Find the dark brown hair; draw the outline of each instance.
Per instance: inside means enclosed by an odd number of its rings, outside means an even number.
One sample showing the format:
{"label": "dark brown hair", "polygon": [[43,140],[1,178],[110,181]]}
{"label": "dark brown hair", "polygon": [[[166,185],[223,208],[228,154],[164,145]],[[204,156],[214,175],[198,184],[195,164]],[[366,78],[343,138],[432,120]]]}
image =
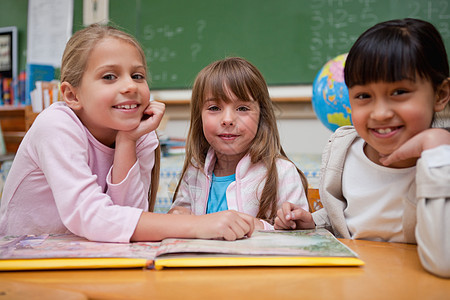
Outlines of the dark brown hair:
{"label": "dark brown hair", "polygon": [[435,27],[430,23],[422,20],[408,18],[388,21],[377,24],[366,31],[360,36],[350,50],[345,63],[344,73],[346,85],[350,88],[356,85],[361,85],[381,81],[393,82],[407,79],[415,81],[417,75],[426,80],[430,80],[435,90],[439,87],[441,83],[449,77],[449,68],[446,50],[441,36]]}

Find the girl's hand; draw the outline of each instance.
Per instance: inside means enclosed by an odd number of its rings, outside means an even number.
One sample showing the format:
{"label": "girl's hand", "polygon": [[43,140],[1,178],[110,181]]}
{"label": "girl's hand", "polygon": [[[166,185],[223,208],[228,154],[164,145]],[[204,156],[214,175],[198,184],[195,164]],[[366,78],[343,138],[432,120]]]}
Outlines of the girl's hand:
{"label": "girl's hand", "polygon": [[281,208],[277,212],[277,216],[274,223],[274,229],[311,229],[315,228],[315,224],[313,220],[312,216],[310,212],[306,211],[299,206],[293,204],[289,202],[284,202]]}
{"label": "girl's hand", "polygon": [[424,150],[430,149],[442,145],[446,144],[450,144],[450,132],[444,129],[436,128],[431,128],[421,132],[414,136],[403,144],[396,150],[386,157],[380,158],[380,162],[387,167],[393,163],[401,161],[412,158],[419,158]]}
{"label": "girl's hand", "polygon": [[168,213],[169,214],[174,214],[183,215],[181,214],[187,215],[191,215],[193,214],[191,210],[188,208],[181,206],[175,206],[169,210]]}
{"label": "girl's hand", "polygon": [[250,237],[255,228],[254,217],[247,214],[238,212],[233,210],[228,210],[215,213],[197,216],[197,223],[194,230],[196,234],[196,238],[211,239],[223,239],[231,241],[246,237],[244,236]]}
{"label": "girl's hand", "polygon": [[138,126],[134,129],[130,131],[124,132],[120,131],[117,135],[122,134],[126,135],[129,140],[137,141],[141,136],[157,129],[163,117],[165,110],[165,104],[161,102],[151,101],[145,110],[141,121]]}
{"label": "girl's hand", "polygon": [[193,238],[234,240],[240,239],[246,236],[250,237],[254,230],[254,217],[247,214],[231,210],[211,214],[201,215],[185,215],[163,214],[148,212],[143,212],[130,241],[160,241],[166,238]]}
{"label": "girl's hand", "polygon": [[118,131],[115,140],[115,152],[111,179],[112,183],[118,183],[125,179],[129,171],[137,160],[136,151],[136,141],[142,136],[156,129],[158,126],[163,116],[165,109],[164,103],[152,101],[144,111],[144,116],[150,116],[147,118],[142,118],[139,125],[135,129],[128,131]]}
{"label": "girl's hand", "polygon": [[263,221],[257,218],[254,218],[254,229],[257,230],[264,230],[264,225]]}

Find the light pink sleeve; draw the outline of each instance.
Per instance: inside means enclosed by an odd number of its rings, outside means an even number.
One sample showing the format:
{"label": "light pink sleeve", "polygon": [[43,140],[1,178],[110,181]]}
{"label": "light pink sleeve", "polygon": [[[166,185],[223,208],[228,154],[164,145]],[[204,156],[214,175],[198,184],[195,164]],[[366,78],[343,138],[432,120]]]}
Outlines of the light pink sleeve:
{"label": "light pink sleeve", "polygon": [[[67,120],[55,120],[54,125],[48,127],[46,133],[36,137],[40,140],[36,150],[36,154],[53,194],[58,212],[63,223],[72,233],[96,241],[119,242],[128,242],[134,231],[144,207],[144,191],[150,180],[150,171],[145,180],[141,181],[142,174],[140,168],[145,163],[144,169],[151,168],[153,157],[153,150],[148,150],[145,155],[139,155],[139,162],[130,171],[129,176],[120,185],[120,191],[108,186],[108,191],[103,190],[99,182],[104,182],[106,178],[97,178],[92,169],[92,154],[89,150],[90,144],[83,127],[77,126],[67,126]],[[101,165],[107,162],[100,162],[95,168],[108,170],[110,165]]]}
{"label": "light pink sleeve", "polygon": [[115,204],[140,208],[144,210],[148,210],[148,197],[151,180],[151,172],[155,162],[155,158],[154,151],[157,147],[159,143],[155,133],[151,132],[142,139],[140,139],[137,148],[137,155],[138,159],[131,169],[129,171],[126,177],[122,182],[115,184],[111,184],[111,176],[112,168],[110,168],[107,177],[108,189],[106,193],[110,196]]}
{"label": "light pink sleeve", "polygon": [[294,164],[288,161],[281,159],[277,161],[278,174],[279,178],[279,185],[278,190],[279,194],[278,203],[278,208],[280,208],[283,203],[287,201],[297,205],[306,210],[310,210],[309,209],[308,203],[305,191],[302,184],[301,178],[296,169]]}

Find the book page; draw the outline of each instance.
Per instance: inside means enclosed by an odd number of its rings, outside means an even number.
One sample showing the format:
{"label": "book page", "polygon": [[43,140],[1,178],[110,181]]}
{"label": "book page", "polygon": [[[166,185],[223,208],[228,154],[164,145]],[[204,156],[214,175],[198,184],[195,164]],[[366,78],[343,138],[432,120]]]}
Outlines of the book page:
{"label": "book page", "polygon": [[295,256],[324,257],[357,257],[356,253],[336,239],[331,233],[324,229],[315,230],[283,231],[255,231],[251,237],[233,241],[194,239],[167,239],[162,242],[114,243],[93,242],[79,236],[68,234],[10,236],[4,237],[0,240],[0,259],[35,258],[115,257],[126,258],[144,258],[151,260],[158,256],[173,253],[197,253],[224,254],[253,256],[262,255]]}
{"label": "book page", "polygon": [[7,236],[0,239],[0,259],[24,259],[47,258],[144,258],[150,260],[154,258],[160,242],[130,243],[112,243],[94,242],[72,234],[55,234],[51,235],[46,234],[42,235]]}
{"label": "book page", "polygon": [[167,254],[174,253],[199,253],[255,256],[260,255],[287,256],[326,257],[357,257],[357,254],[338,240],[328,231],[324,229],[285,231],[280,230],[270,231],[255,231],[251,237],[233,241],[192,239],[167,239],[162,242],[157,253],[157,257]]}

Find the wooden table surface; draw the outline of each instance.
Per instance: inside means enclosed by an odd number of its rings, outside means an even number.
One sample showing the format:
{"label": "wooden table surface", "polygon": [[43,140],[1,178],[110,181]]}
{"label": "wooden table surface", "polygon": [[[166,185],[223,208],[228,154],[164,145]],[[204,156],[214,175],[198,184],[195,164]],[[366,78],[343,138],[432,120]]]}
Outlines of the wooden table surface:
{"label": "wooden table surface", "polygon": [[364,241],[340,240],[358,253],[365,265],[361,267],[268,267],[165,269],[160,271],[137,269],[45,271],[17,272],[0,272],[0,299],[31,299],[30,295],[38,296],[37,299],[184,299],[275,299],[279,300],[292,299],[440,299],[450,299],[450,279],[443,279],[430,274],[423,269],[418,258],[416,246],[412,245]]}

